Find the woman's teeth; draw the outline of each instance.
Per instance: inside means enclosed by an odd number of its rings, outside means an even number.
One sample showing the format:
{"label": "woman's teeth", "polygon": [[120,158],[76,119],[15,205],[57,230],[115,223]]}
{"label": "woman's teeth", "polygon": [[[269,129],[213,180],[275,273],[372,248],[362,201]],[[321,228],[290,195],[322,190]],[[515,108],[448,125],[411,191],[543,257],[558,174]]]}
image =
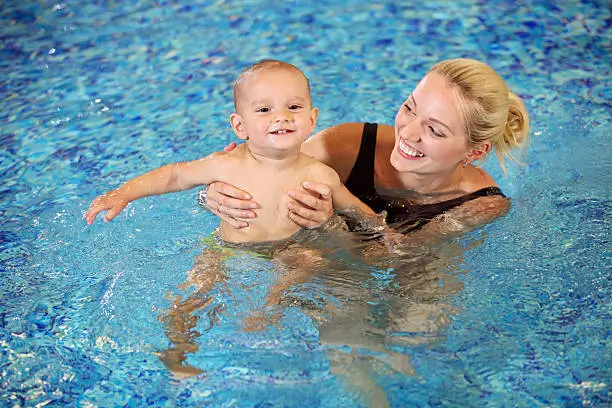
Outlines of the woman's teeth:
{"label": "woman's teeth", "polygon": [[406,145],[400,145],[400,148],[403,153],[409,156],[414,157],[424,157],[424,154],[421,153],[413,149]]}

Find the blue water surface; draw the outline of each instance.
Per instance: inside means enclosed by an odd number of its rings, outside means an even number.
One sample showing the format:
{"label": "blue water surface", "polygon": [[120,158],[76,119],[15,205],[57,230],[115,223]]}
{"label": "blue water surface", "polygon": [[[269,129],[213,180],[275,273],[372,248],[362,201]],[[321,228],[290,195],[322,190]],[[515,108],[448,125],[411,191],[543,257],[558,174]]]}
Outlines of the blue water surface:
{"label": "blue water surface", "polygon": [[[31,1],[3,0],[0,15],[0,98],[0,406],[311,407],[375,406],[384,402],[395,407],[457,406],[610,406],[610,234],[612,154],[609,145],[611,102],[611,15],[609,1],[433,0],[428,2],[335,0],[331,1]],[[178,381],[156,355],[170,346],[162,319],[187,276],[218,220],[197,206],[195,190],[132,202],[115,221],[87,226],[81,217],[94,197],[139,174],[166,163],[199,158],[235,140],[228,121],[233,108],[232,83],[242,69],[261,58],[275,58],[295,63],[310,77],[314,103],[321,111],[317,129],[348,121],[392,123],[397,108],[433,62],[452,57],[470,57],[490,63],[526,103],[532,118],[531,142],[523,167],[512,167],[507,178],[493,159],[485,165],[512,201],[511,214],[397,270],[367,267],[335,251],[347,269],[334,271],[292,289],[278,325],[247,333],[241,326],[245,312],[261,308],[274,268],[269,260],[242,253],[232,258],[229,289],[216,289],[214,302],[199,312],[197,350],[187,358],[206,373],[201,377]],[[380,338],[392,339],[380,350]]]}

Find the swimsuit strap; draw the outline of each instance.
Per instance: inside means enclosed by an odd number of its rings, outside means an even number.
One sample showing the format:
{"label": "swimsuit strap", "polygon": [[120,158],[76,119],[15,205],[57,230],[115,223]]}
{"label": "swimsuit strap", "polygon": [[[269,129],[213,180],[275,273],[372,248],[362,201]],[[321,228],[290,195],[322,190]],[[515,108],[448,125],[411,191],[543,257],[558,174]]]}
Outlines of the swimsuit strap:
{"label": "swimsuit strap", "polygon": [[376,195],[374,184],[374,167],[376,143],[377,131],[377,124],[373,123],[364,123],[364,125],[360,147],[355,163],[346,181],[345,185],[352,194],[360,198]]}
{"label": "swimsuit strap", "polygon": [[492,196],[499,195],[505,197],[505,196],[499,187],[487,187],[468,194],[449,200],[437,203],[431,205],[437,205],[443,207],[447,210],[455,207],[472,200],[481,197],[488,196]]}

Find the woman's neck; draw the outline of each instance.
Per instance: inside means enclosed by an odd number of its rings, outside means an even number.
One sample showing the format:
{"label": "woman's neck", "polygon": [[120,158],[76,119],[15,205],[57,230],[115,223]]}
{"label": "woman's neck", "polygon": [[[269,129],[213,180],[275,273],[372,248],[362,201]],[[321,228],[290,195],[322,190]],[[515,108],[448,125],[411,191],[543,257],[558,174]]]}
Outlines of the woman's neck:
{"label": "woman's neck", "polygon": [[461,191],[461,182],[464,178],[462,168],[455,168],[452,172],[444,174],[410,174],[404,175],[400,174],[400,178],[404,180],[404,186],[421,194],[426,195],[438,195],[451,193]]}
{"label": "woman's neck", "polygon": [[465,177],[465,168],[458,167],[448,173],[424,174],[396,172],[396,183],[391,186],[391,190],[408,195],[434,198],[438,197],[453,196],[465,193],[463,186],[463,181]]}

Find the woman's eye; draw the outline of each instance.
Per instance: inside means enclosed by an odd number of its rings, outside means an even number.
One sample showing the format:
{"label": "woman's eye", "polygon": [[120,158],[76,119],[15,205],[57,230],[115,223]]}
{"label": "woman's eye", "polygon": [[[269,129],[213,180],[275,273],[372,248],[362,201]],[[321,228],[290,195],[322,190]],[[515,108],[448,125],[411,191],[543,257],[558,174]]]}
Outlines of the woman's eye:
{"label": "woman's eye", "polygon": [[431,126],[429,126],[430,131],[431,131],[433,135],[434,133],[434,136],[439,137],[444,137],[446,136],[442,133],[438,132]]}
{"label": "woman's eye", "polygon": [[407,104],[405,104],[403,105],[407,113],[411,115],[415,115],[415,113],[412,107]]}

